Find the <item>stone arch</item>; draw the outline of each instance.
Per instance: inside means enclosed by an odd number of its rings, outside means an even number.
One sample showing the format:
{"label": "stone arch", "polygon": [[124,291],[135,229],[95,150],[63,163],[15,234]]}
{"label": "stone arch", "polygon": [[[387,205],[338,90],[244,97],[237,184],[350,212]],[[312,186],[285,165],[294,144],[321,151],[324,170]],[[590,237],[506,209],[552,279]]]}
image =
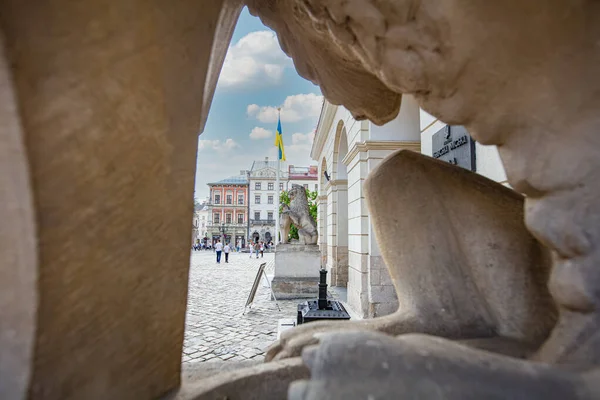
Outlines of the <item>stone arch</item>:
{"label": "stone arch", "polygon": [[332,274],[331,281],[333,285],[347,287],[348,275],[348,179],[347,167],[343,161],[348,152],[348,141],[346,127],[341,119],[337,125],[334,141],[333,156],[333,166],[331,186],[331,190],[333,203],[334,223],[333,227],[334,235],[333,247],[331,256],[332,268]]}
{"label": "stone arch", "polygon": [[[343,120],[339,120],[337,124],[334,140],[332,166],[331,177],[333,180],[346,179],[347,181],[347,169],[345,165],[341,161],[347,153],[348,145],[348,141],[346,129]],[[340,158],[340,150],[345,151]]]}

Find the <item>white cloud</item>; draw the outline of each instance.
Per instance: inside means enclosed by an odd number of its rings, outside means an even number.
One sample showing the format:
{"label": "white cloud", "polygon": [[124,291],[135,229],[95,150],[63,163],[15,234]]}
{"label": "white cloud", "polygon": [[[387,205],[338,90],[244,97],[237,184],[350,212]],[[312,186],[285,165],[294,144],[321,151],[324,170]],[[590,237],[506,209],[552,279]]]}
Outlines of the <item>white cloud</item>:
{"label": "white cloud", "polygon": [[286,158],[289,165],[306,166],[316,163],[310,159],[310,153],[315,135],[314,131],[306,133],[295,133],[291,135],[291,144],[285,145]]}
{"label": "white cloud", "polygon": [[[309,118],[315,118],[319,117],[323,100],[323,96],[310,93],[306,94],[300,94],[288,96],[281,107],[281,122],[295,122]],[[260,106],[256,104],[250,104],[247,108],[247,116],[255,118],[264,123],[273,123],[277,122],[278,116],[277,106]]]}
{"label": "white cloud", "polygon": [[315,132],[313,131],[305,134],[301,133],[296,133],[292,134],[292,145],[296,145],[307,144],[312,145],[313,139],[314,141]]}
{"label": "white cloud", "polygon": [[247,114],[250,116],[256,115],[260,110],[260,107],[256,104],[249,104],[247,108]]}
{"label": "white cloud", "polygon": [[264,128],[260,127],[256,127],[254,128],[253,128],[249,136],[250,138],[254,140],[265,139],[271,137],[273,134],[273,132]]}
{"label": "white cloud", "polygon": [[200,152],[208,150],[216,151],[222,153],[227,152],[236,148],[240,147],[238,143],[234,139],[228,138],[223,142],[220,140],[199,140],[198,145],[198,151]]}
{"label": "white cloud", "polygon": [[256,86],[274,85],[281,82],[285,68],[292,66],[291,59],[284,54],[280,47],[274,32],[270,31],[256,31],[248,34],[233,45],[229,47],[219,79],[219,86],[223,88],[246,88]]}

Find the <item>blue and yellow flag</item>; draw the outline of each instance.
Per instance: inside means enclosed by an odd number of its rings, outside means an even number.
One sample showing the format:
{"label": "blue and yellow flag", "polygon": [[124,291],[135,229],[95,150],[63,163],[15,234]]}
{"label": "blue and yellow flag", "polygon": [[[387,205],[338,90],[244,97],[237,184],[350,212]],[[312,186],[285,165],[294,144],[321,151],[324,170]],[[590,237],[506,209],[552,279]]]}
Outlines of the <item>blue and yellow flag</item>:
{"label": "blue and yellow flag", "polygon": [[286,161],[284,146],[282,134],[282,131],[280,119],[279,117],[275,140],[275,146],[278,147],[279,152],[278,153],[279,160]]}

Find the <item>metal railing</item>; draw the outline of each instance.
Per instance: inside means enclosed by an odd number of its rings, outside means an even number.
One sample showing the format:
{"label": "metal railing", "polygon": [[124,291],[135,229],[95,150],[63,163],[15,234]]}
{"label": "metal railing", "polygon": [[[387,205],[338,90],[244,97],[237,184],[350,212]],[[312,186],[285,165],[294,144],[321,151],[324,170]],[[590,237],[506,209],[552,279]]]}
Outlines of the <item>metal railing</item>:
{"label": "metal railing", "polygon": [[[244,223],[224,223],[224,227],[226,230],[232,228],[246,228],[248,224]],[[213,223],[209,222],[207,225],[207,229],[213,229],[217,228],[219,229],[223,228],[223,223],[219,222],[220,223]]]}
{"label": "metal railing", "polygon": [[231,203],[221,202],[217,203],[213,202],[209,202],[205,204],[210,207],[244,207],[248,204],[246,203],[244,203],[240,204],[236,202]]}
{"label": "metal railing", "polygon": [[275,223],[275,219],[250,219],[250,224],[261,225],[274,225]]}

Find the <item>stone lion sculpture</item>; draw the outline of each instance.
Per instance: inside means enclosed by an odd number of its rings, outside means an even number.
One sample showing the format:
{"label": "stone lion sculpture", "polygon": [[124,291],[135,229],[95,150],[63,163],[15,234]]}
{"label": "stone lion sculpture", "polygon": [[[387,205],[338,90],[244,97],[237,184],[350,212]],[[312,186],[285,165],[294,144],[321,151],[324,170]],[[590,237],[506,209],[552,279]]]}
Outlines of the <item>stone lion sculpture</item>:
{"label": "stone lion sculpture", "polygon": [[[322,0],[268,1],[248,0],[249,10],[277,32],[283,50],[292,57],[299,73],[319,86],[329,102],[346,106],[357,119],[368,119],[380,125],[397,117],[403,93],[413,95],[423,109],[449,124],[464,125],[479,143],[497,146],[511,186],[526,197],[518,199],[497,186],[421,156],[398,152],[382,162],[365,183],[366,198],[380,249],[399,296],[400,309],[393,315],[357,324],[315,324],[288,331],[266,359],[298,356],[304,346],[303,358],[311,370],[311,380],[294,384],[289,392],[291,399],[358,398],[399,398],[391,394],[406,393],[408,397],[459,399],[473,398],[599,398],[600,386],[591,382],[600,375],[600,201],[600,146],[596,136],[600,125],[599,69],[600,7],[594,1],[523,1],[484,2],[472,0]],[[423,216],[416,204],[427,200],[432,219]],[[441,187],[453,204],[435,203]],[[462,210],[460,221],[438,211]],[[561,365],[574,366],[588,374],[573,375]],[[504,265],[508,269],[496,268],[488,260]],[[522,351],[508,350],[517,342]],[[427,240],[427,247],[419,243],[419,236]],[[505,356],[472,349],[483,348]],[[411,332],[436,336],[403,335]],[[464,378],[478,376],[474,383]]]}
{"label": "stone lion sculpture", "polygon": [[[299,242],[302,244],[313,245],[317,244],[318,232],[316,223],[310,215],[307,194],[305,188],[294,183],[291,190],[289,191],[290,203],[290,207],[285,207],[281,214],[282,240],[285,244],[289,242],[289,222],[293,223],[298,228]],[[284,231],[283,224],[287,224],[287,231]]]}
{"label": "stone lion sculpture", "polygon": [[[329,102],[344,105],[357,118],[383,124],[398,116],[403,94],[413,95],[425,110],[447,124],[464,125],[480,144],[497,145],[511,186],[525,198],[494,183],[420,155],[400,151],[380,163],[363,185],[377,241],[400,298],[400,309],[392,315],[342,327],[312,323],[285,333],[268,358],[288,358],[204,382],[203,393],[190,398],[281,399],[293,379],[288,398],[293,400],[372,399],[600,399],[600,175],[600,3],[595,0],[245,0],[249,8],[277,33],[283,50],[291,56],[299,73],[319,86]],[[112,2],[108,12],[105,1],[57,1],[31,1],[0,1],[0,116],[0,238],[0,285],[0,387],[4,398],[61,399],[156,398],[179,385],[189,258],[184,250],[189,230],[198,127],[204,125],[216,83],[241,5],[241,1]],[[145,330],[136,341],[118,340],[138,331],[141,324]],[[164,280],[165,260],[174,268]],[[506,351],[514,344],[526,351]],[[149,277],[140,286],[138,276]]]}

